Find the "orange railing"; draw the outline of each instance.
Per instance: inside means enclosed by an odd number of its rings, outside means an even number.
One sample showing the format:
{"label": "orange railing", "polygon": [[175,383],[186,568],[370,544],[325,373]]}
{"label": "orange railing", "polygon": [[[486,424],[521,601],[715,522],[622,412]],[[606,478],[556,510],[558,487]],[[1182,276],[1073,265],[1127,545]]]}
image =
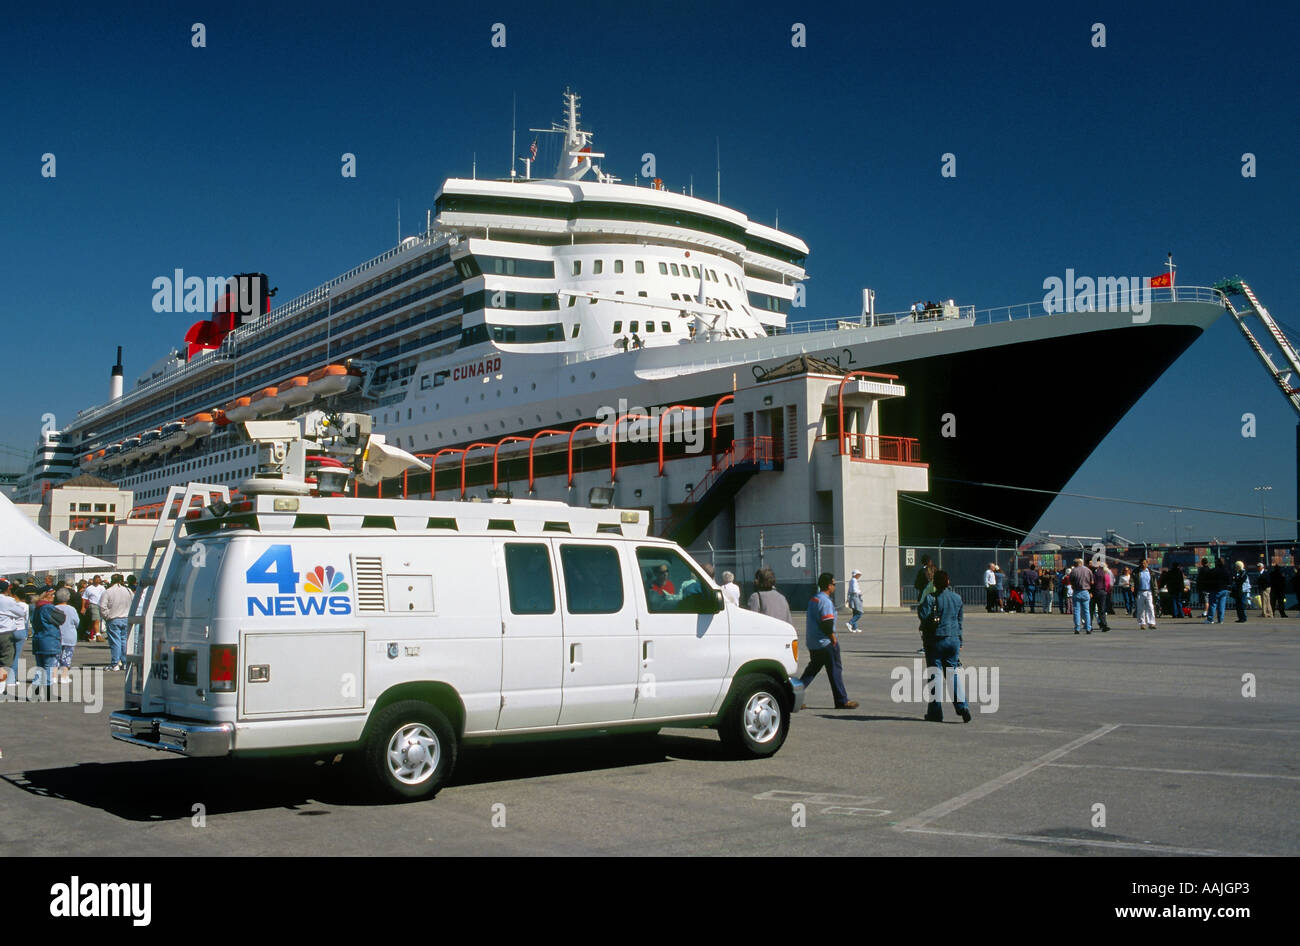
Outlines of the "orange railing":
{"label": "orange railing", "polygon": [[919,441],[915,438],[859,434],[849,432],[836,437],[833,435],[820,438],[824,440],[838,439],[844,448],[843,453],[854,460],[872,462],[914,464],[922,464]]}

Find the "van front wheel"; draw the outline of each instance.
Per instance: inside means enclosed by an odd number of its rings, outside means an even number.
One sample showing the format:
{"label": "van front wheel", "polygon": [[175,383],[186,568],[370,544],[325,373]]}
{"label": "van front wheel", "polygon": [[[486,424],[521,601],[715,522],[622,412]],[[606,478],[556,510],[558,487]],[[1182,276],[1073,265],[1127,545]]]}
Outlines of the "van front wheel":
{"label": "van front wheel", "polygon": [[373,722],[371,734],[364,751],[365,770],[373,786],[390,798],[398,800],[417,800],[432,797],[450,776],[457,758],[457,745],[453,728],[443,713],[431,704],[409,699],[383,708]]}
{"label": "van front wheel", "polygon": [[787,736],[791,714],[788,701],[776,681],[764,674],[750,674],[737,680],[731,701],[718,727],[721,740],[732,751],[745,757],[757,758],[771,756],[779,750]]}

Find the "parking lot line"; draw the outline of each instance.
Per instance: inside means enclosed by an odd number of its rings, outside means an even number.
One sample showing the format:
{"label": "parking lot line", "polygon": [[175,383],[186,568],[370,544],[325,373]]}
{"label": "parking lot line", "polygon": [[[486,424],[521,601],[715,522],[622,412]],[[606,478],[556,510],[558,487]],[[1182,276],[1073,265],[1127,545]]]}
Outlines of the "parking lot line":
{"label": "parking lot line", "polygon": [[1257,773],[1235,772],[1216,770],[1191,770],[1129,766],[1120,765],[1065,763],[1049,763],[1050,767],[1073,768],[1096,768],[1183,775],[1214,776],[1242,778],[1277,779],[1300,781],[1300,776],[1264,773]]}
{"label": "parking lot line", "polygon": [[1105,724],[1095,730],[977,787],[943,802],[912,817],[899,822],[893,826],[896,831],[916,830],[992,793],[1005,786],[1062,757],[1072,751],[1117,729],[1121,724]]}
{"label": "parking lot line", "polygon": [[1003,834],[988,832],[977,832],[957,831],[925,827],[907,828],[910,833],[917,833],[977,839],[1010,841],[1057,845],[1097,847],[1116,850],[1130,850],[1150,854],[1162,854],[1211,857],[1237,856],[1244,857],[1256,857],[1265,855],[1179,847],[1141,842],[1130,842],[1050,836]]}
{"label": "parking lot line", "polygon": [[1280,729],[1225,726],[1214,726],[1187,724],[1123,723],[1124,727],[1143,728],[1165,728],[1188,729],[1223,730],[1238,732],[1256,732],[1300,736],[1300,729]]}

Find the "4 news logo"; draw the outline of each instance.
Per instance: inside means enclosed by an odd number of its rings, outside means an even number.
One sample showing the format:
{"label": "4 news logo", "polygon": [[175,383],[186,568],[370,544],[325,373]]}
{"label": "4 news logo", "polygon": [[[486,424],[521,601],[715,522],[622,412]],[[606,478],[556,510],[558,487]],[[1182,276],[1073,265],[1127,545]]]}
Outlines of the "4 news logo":
{"label": "4 news logo", "polygon": [[292,545],[275,544],[268,547],[246,571],[245,582],[249,585],[275,585],[278,594],[247,595],[247,614],[265,616],[348,615],[353,612],[345,573],[331,565],[325,566],[318,565],[304,576],[295,570]]}

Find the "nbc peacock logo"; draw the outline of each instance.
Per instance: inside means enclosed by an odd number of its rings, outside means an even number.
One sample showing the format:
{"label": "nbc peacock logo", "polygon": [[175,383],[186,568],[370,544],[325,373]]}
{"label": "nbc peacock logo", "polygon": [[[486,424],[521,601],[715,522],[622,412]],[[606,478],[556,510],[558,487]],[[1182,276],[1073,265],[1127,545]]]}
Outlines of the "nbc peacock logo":
{"label": "nbc peacock logo", "polygon": [[318,566],[306,574],[304,581],[304,592],[309,593],[334,594],[348,591],[348,587],[343,574],[339,572],[332,566]]}

